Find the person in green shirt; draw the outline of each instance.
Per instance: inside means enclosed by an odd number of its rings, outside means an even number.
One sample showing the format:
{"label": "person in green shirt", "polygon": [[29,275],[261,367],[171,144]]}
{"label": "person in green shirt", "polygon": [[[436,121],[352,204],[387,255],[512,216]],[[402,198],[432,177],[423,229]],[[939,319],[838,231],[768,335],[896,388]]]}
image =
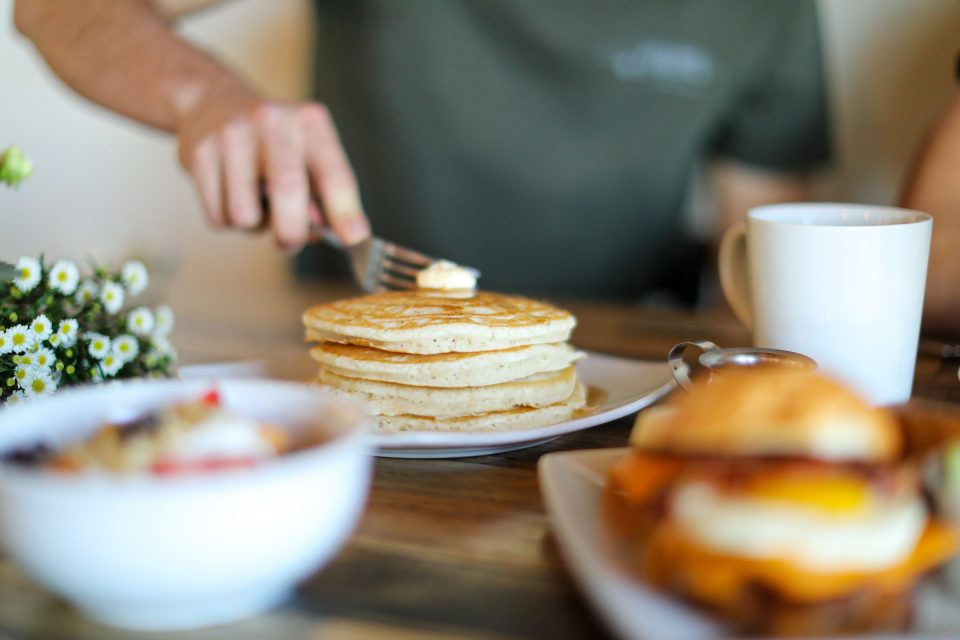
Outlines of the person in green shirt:
{"label": "person in green shirt", "polygon": [[[955,338],[960,335],[960,263],[957,257],[958,239],[960,235],[960,145],[960,90],[955,90],[936,121],[925,136],[906,176],[900,199],[902,206],[930,213],[934,218],[934,232],[931,239],[931,248],[924,311],[924,329]],[[960,54],[958,54],[954,71],[958,86],[960,86]]]}
{"label": "person in green shirt", "polygon": [[[258,196],[261,181],[270,193],[270,226],[279,243],[295,250],[307,241],[309,219],[322,217],[348,244],[367,236],[371,223],[379,236],[482,269],[484,289],[548,295],[600,296],[634,300],[664,287],[690,300],[698,272],[683,218],[684,198],[693,170],[703,166],[712,188],[715,236],[755,204],[807,198],[807,175],[830,159],[829,131],[816,9],[812,0],[607,0],[599,4],[558,0],[317,0],[316,95],[322,102],[286,104],[270,102],[213,59],[179,39],[169,25],[173,18],[208,2],[193,0],[16,0],[15,20],[57,73],[76,90],[102,105],[178,135],[181,161],[194,178],[208,217],[215,224],[254,229],[266,220]],[[296,263],[303,274],[325,270],[330,257],[309,246]],[[311,190],[319,197],[323,214],[310,203]]]}

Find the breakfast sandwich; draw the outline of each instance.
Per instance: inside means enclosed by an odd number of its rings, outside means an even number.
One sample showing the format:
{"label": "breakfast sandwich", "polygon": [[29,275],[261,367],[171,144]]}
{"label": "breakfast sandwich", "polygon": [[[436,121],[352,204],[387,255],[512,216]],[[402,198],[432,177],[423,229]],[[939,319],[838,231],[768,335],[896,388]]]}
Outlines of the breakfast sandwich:
{"label": "breakfast sandwich", "polygon": [[549,304],[524,297],[485,292],[422,289],[378,293],[313,307],[303,315],[307,339],[317,343],[310,352],[320,367],[315,381],[361,401],[378,418],[381,432],[416,431],[482,431],[528,429],[567,420],[586,403],[586,391],[577,378],[574,364],[583,355],[567,343],[576,319],[569,313]]}
{"label": "breakfast sandwich", "polygon": [[945,562],[957,550],[956,532],[928,514],[915,461],[905,457],[901,426],[890,412],[872,407],[844,387],[818,374],[767,370],[722,376],[667,404],[640,414],[632,438],[632,451],[611,470],[604,502],[609,522],[627,541],[632,565],[648,583],[717,614],[745,633],[805,636],[896,631],[910,623],[913,592],[920,576]]}

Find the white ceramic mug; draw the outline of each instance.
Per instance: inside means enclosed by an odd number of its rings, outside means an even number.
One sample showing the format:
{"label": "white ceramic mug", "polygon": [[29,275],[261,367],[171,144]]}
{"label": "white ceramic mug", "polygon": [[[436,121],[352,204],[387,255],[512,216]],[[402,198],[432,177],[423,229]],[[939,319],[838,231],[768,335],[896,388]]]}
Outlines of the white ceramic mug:
{"label": "white ceramic mug", "polygon": [[902,403],[910,398],[916,358],[932,226],[932,216],[918,211],[869,205],[812,203],[768,205],[749,210],[746,224],[728,229],[720,245],[719,268],[723,292],[737,316],[752,330],[754,346],[795,351],[812,357],[823,371],[848,383],[874,404]]}

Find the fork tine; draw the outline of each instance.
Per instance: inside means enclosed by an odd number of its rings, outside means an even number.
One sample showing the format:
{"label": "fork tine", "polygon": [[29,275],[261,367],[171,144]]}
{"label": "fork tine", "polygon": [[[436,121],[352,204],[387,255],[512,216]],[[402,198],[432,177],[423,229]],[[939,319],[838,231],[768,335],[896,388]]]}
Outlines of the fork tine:
{"label": "fork tine", "polygon": [[[370,292],[384,290],[388,288],[407,290],[416,288],[416,277],[420,270],[439,261],[435,258],[384,240],[376,236],[371,236],[359,243],[348,247],[343,245],[329,229],[319,227],[312,230],[314,239],[320,239],[348,253],[354,278],[363,290]],[[479,271],[471,267],[464,267],[476,277],[480,275]]]}
{"label": "fork tine", "polygon": [[381,263],[382,270],[390,271],[400,275],[416,278],[421,269],[417,269],[389,259],[388,257],[384,257]]}
{"label": "fork tine", "polygon": [[379,281],[382,286],[393,287],[394,289],[409,290],[416,288],[416,281],[395,276],[385,272],[380,274]]}
{"label": "fork tine", "polygon": [[401,260],[415,266],[428,266],[437,260],[428,256],[404,247],[399,246],[389,242],[384,242],[383,249],[386,256]]}

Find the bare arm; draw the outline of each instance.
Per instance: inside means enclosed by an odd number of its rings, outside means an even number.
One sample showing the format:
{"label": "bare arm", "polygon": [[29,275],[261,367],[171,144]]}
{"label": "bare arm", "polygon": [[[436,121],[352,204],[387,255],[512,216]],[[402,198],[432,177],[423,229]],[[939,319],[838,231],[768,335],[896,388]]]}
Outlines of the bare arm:
{"label": "bare arm", "polygon": [[56,73],[74,90],[97,103],[147,124],[173,132],[183,118],[205,94],[214,91],[233,91],[244,98],[255,99],[252,91],[215,61],[176,37],[149,2],[136,0],[83,0],[65,3],[57,0],[18,0],[15,7],[16,27],[31,39]]}
{"label": "bare arm", "polygon": [[[250,228],[259,227],[265,218],[259,202],[259,184],[265,181],[271,197],[271,225],[279,243],[296,248],[307,239],[309,218],[321,215],[309,204],[312,189],[320,195],[330,226],[349,244],[369,234],[354,176],[327,109],[318,103],[284,104],[267,101],[229,69],[177,37],[154,6],[145,0],[16,0],[15,17],[16,27],[32,40],[53,70],[74,90],[97,103],[139,121],[178,135],[180,163],[192,174],[208,217],[214,224]],[[199,6],[200,2],[178,0],[168,7],[170,13]]]}
{"label": "bare arm", "polygon": [[941,333],[960,334],[960,93],[958,93],[945,114],[926,142],[906,186],[902,200],[903,206],[927,212],[934,216],[934,224],[924,308],[924,327]]}
{"label": "bare arm", "polygon": [[168,19],[174,19],[201,11],[224,2],[224,0],[149,0],[150,3],[159,14]]}
{"label": "bare arm", "polygon": [[718,244],[721,236],[729,227],[745,221],[747,211],[756,206],[781,202],[795,202],[809,200],[811,193],[808,180],[801,175],[769,171],[731,162],[722,162],[713,167],[711,176],[712,188],[717,209],[717,225],[715,229],[715,239]]}
{"label": "bare arm", "polygon": [[710,168],[709,176],[715,211],[711,252],[713,267],[707,286],[707,300],[722,300],[716,267],[718,247],[723,234],[732,226],[746,221],[746,214],[752,207],[781,202],[794,202],[808,200],[811,194],[807,179],[803,175],[770,171],[730,161],[719,161]]}

